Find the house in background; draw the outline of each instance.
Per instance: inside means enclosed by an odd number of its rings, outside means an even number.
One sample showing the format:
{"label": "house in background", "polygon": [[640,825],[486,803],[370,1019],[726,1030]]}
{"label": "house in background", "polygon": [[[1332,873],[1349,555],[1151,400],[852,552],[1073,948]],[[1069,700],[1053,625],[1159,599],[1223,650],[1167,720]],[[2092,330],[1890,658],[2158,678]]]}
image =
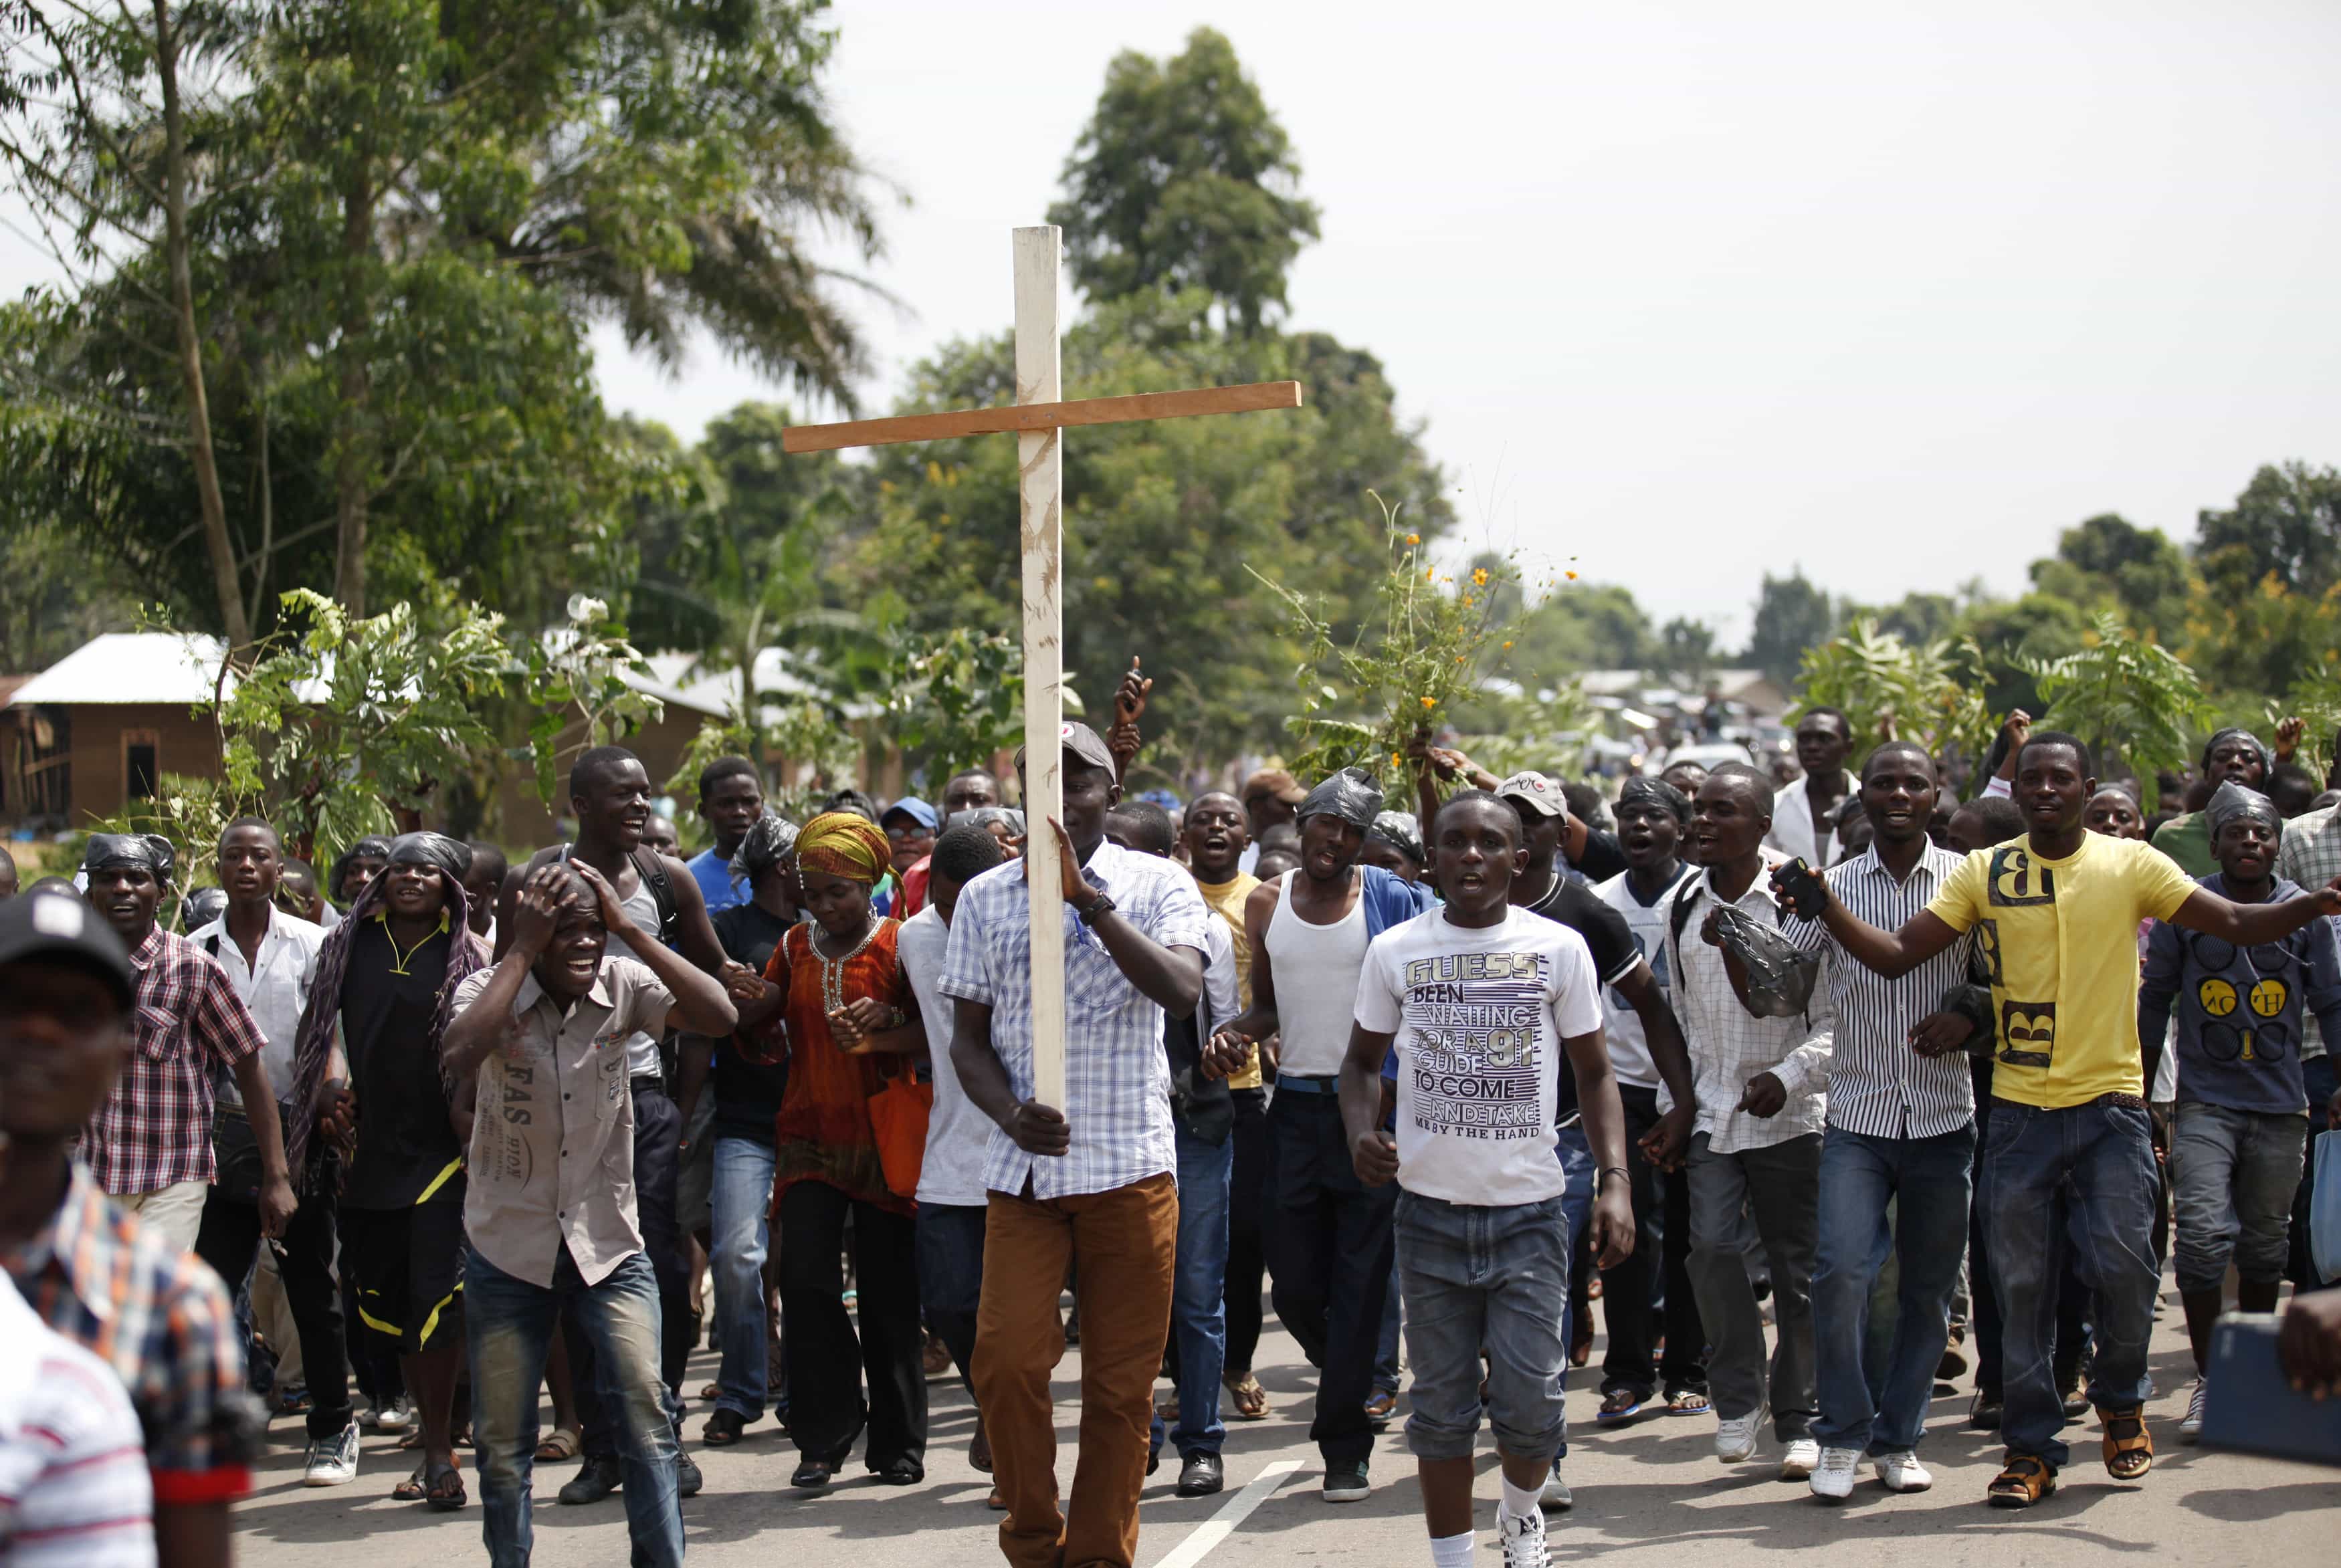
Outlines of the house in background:
{"label": "house in background", "polygon": [[213,697],[220,676],[221,647],[213,638],[146,632],[103,634],[36,675],[15,679],[0,709],[0,816],[45,831],[83,827],[154,795],[163,773],[213,775],[221,765],[217,735],[209,722],[193,716],[194,706]]}
{"label": "house in background", "polygon": [[[165,773],[210,778],[220,770],[220,748],[214,726],[194,711],[222,689],[222,644],[211,637],[155,632],[105,633],[35,675],[0,677],[0,819],[40,833],[80,829],[153,796]],[[737,676],[699,672],[690,654],[652,655],[649,674],[627,673],[627,684],[663,703],[665,712],[623,741],[644,761],[655,792],[669,779],[703,723],[725,718],[739,689]],[[511,848],[556,842],[564,833],[565,799],[550,811],[536,795],[533,773],[515,762],[501,777],[479,834]],[[759,690],[795,694],[802,690],[778,650],[768,650],[758,664]],[[874,758],[873,781],[884,799],[901,789],[901,757],[885,752]],[[565,758],[585,742],[582,722],[562,733],[557,744]],[[793,778],[799,770],[774,752],[763,757],[769,776]],[[675,806],[685,812],[695,803],[687,786]]]}

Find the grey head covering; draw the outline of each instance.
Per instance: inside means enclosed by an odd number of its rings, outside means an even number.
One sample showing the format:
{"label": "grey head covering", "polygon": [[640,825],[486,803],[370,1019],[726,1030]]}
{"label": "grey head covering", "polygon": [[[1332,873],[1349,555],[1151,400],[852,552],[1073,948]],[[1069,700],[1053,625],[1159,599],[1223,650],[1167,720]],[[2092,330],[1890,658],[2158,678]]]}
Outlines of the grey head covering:
{"label": "grey head covering", "polygon": [[1296,819],[1304,821],[1313,815],[1331,815],[1364,831],[1371,827],[1383,808],[1384,795],[1373,778],[1361,768],[1349,767],[1332,774],[1310,791],[1297,809]]}
{"label": "grey head covering", "polygon": [[1397,810],[1384,810],[1376,815],[1367,836],[1387,842],[1419,866],[1427,864],[1427,853],[1417,819],[1413,813]]}
{"label": "grey head covering", "polygon": [[2223,827],[2239,819],[2260,820],[2273,831],[2281,831],[2281,817],[2273,804],[2265,795],[2228,780],[2221,785],[2206,807],[2205,815],[2209,837],[2215,847]]}
{"label": "grey head covering", "polygon": [[175,866],[175,851],[170,840],[156,834],[95,834],[90,835],[85,847],[83,868],[87,873],[112,867],[143,868],[149,870],[158,883],[168,884]]}
{"label": "grey head covering", "polygon": [[798,826],[770,811],[760,817],[744,836],[728,868],[733,875],[748,879],[750,884],[779,863],[793,849],[798,835]]}
{"label": "grey head covering", "polygon": [[2274,765],[2273,757],[2267,746],[2253,732],[2242,727],[2231,727],[2215,733],[2206,742],[2201,756],[2200,768],[2205,770],[2209,769],[2211,754],[2222,744],[2231,739],[2240,739],[2248,742],[2256,751],[2262,769],[2262,782],[2266,780]]}
{"label": "grey head covering", "polygon": [[1617,804],[1620,810],[1631,804],[1656,804],[1671,812],[1680,822],[1688,823],[1690,814],[1690,800],[1681,790],[1659,778],[1635,775],[1625,779]]}

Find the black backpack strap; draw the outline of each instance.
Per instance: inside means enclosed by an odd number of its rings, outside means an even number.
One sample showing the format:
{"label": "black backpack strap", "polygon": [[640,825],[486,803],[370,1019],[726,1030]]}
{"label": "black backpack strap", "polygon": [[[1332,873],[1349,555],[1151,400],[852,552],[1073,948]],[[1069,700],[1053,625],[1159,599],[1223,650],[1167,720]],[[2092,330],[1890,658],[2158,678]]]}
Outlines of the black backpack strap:
{"label": "black backpack strap", "polygon": [[1695,876],[1685,881],[1678,890],[1670,907],[1669,917],[1669,928],[1675,941],[1679,947],[1692,908],[1692,898],[1699,884],[1699,878]]}
{"label": "black backpack strap", "polygon": [[657,911],[659,927],[657,937],[662,945],[672,948],[679,935],[678,908],[671,880],[664,868],[662,855],[645,847],[638,847],[633,853],[633,861],[646,888],[651,893]]}

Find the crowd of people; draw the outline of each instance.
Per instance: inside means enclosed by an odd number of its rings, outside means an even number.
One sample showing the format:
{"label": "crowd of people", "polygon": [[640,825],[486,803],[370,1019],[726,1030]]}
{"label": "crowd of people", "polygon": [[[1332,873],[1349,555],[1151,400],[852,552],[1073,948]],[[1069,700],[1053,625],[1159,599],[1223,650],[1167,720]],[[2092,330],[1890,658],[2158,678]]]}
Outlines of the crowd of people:
{"label": "crowd of people", "polygon": [[[1124,795],[1149,687],[1132,670],[1109,734],[1063,726],[1061,817],[1027,822],[981,769],[887,806],[849,791],[799,825],[771,812],[753,761],[725,757],[698,779],[709,849],[683,860],[638,757],[598,746],[570,772],[571,837],[523,858],[426,830],[358,841],[320,878],[258,818],[227,826],[202,896],[164,838],[92,834],[77,878],[16,888],[0,856],[0,1562],[219,1564],[272,1413],[304,1414],[306,1484],[352,1484],[369,1427],[413,1453],[393,1495],[452,1512],[478,1486],[490,1562],[528,1562],[533,1467],[566,1464],[563,1504],[622,1497],[636,1563],[679,1563],[696,1448],[736,1445],[770,1414],[796,1450],[792,1487],[819,1493],[855,1459],[891,1486],[925,1480],[930,1377],[955,1370],[976,1405],[969,1463],[992,1476],[1001,1553],[1018,1568],[1133,1562],[1141,1492],[1167,1459],[1183,1497],[1220,1491],[1229,1427],[1270,1413],[1256,1367],[1266,1299],[1315,1370],[1310,1426],[1328,1504],[1370,1496],[1377,1437],[1403,1411],[1434,1564],[1473,1560],[1473,1453],[1484,1417],[1501,1461],[1498,1530],[1507,1568],[1545,1568],[1547,1511],[1570,1508],[1563,1391],[1605,1327],[1597,1422],[1708,1418],[1722,1464],[1772,1463],[1822,1500],[1928,1488],[1923,1424],[1938,1385],[1973,1376],[1969,1422],[2005,1439],[1990,1504],[2033,1506],[2073,1461],[2063,1430],[2094,1409],[2106,1471],[2134,1484],[2155,1464],[2147,1346],[2168,1263],[2197,1369],[2174,1436],[2198,1433],[2228,1272],[2244,1311],[2276,1312],[2296,1386],[2341,1394],[2341,1301],[2309,1259],[2308,1138],[2341,1111],[2329,1040],[2341,1039],[2341,799],[2292,761],[2301,728],[2216,734],[2184,777],[2102,781],[2088,745],[2012,714],[1970,799],[1922,746],[1889,739],[1856,759],[1842,713],[1804,711],[1791,783],[1736,763],[1630,777],[1610,802],[1533,770],[1497,779],[1452,749],[1417,746],[1407,811],[1354,767],[1307,785],[1275,768],[1180,803]],[[1062,1103],[1039,1101],[1026,840],[1054,836],[1065,908]],[[1069,1343],[1080,1345],[1079,1462],[1061,1488],[1051,1378]],[[712,1339],[717,1378],[687,1389],[687,1358]]]}

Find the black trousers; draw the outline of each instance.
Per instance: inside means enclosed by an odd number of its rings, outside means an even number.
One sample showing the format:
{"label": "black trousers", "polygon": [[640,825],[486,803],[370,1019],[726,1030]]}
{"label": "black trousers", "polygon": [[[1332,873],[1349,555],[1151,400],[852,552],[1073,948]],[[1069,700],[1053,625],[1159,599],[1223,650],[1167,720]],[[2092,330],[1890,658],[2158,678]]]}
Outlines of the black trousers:
{"label": "black trousers", "polygon": [[[1646,1400],[1659,1390],[1705,1392],[1704,1333],[1689,1275],[1689,1185],[1685,1172],[1662,1172],[1645,1158],[1638,1142],[1659,1119],[1657,1090],[1621,1083],[1618,1087],[1624,1110],[1630,1195],[1638,1233],[1634,1251],[1620,1266],[1602,1271],[1604,1321],[1609,1335],[1601,1387],[1604,1394],[1625,1389]],[[1662,1326],[1666,1345],[1662,1362],[1656,1363],[1655,1341]],[[1653,1305],[1655,1285],[1663,1285],[1663,1308]]]}
{"label": "black trousers", "polygon": [[[341,1292],[333,1276],[336,1247],[336,1208],[331,1179],[319,1182],[320,1190],[304,1195],[281,1242],[280,1273],[302,1350],[304,1371],[313,1404],[305,1420],[312,1439],[336,1437],[353,1420]],[[254,1267],[263,1228],[255,1202],[239,1200],[215,1186],[207,1195],[195,1249],[198,1256],[222,1276],[232,1296],[239,1292]]]}
{"label": "black trousers", "polygon": [[1376,1440],[1366,1415],[1394,1255],[1395,1183],[1370,1189],[1357,1179],[1336,1095],[1298,1089],[1286,1080],[1268,1110],[1274,1157],[1269,1245],[1275,1311],[1320,1372],[1317,1408],[1310,1434],[1330,1464],[1367,1461]]}
{"label": "black trousers", "polygon": [[[841,1465],[867,1421],[870,1435],[864,1461],[873,1473],[904,1456],[921,1466],[929,1424],[914,1219],[858,1200],[825,1183],[802,1179],[790,1185],[779,1201],[778,1281],[787,1330],[784,1348],[789,1381],[791,1436],[805,1456]],[[842,1259],[850,1215],[857,1310],[850,1315],[842,1301]]]}
{"label": "black trousers", "polygon": [[[688,1274],[678,1221],[677,1189],[682,1123],[679,1110],[657,1079],[645,1077],[633,1079],[634,1174],[639,1226],[657,1283],[661,1310],[661,1368],[679,1442],[682,1431],[681,1393],[692,1337]],[[595,1371],[592,1339],[577,1318],[573,1302],[563,1309],[562,1321],[583,1432],[582,1452],[588,1460],[616,1459],[620,1451],[615,1420],[604,1408]]]}
{"label": "black trousers", "polygon": [[1263,1323],[1262,1296],[1265,1278],[1264,1219],[1270,1199],[1270,1151],[1266,1090],[1253,1087],[1230,1091],[1234,1111],[1232,1170],[1229,1206],[1229,1242],[1224,1286],[1226,1374],[1236,1378],[1250,1372]]}

